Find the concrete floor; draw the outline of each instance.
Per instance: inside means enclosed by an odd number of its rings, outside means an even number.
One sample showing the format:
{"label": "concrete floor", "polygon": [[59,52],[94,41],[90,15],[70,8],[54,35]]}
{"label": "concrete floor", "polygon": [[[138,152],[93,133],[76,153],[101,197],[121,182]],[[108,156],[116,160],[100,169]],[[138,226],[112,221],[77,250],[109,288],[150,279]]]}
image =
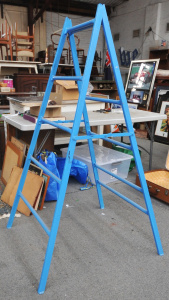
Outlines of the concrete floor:
{"label": "concrete floor", "polygon": [[[169,205],[152,198],[152,202],[161,239],[164,251],[164,256],[158,256],[148,217],[135,208],[107,190],[103,188],[103,195],[105,206],[105,210],[100,210],[95,187],[85,191],[80,190],[81,184],[70,178],[65,200],[59,229],[45,292],[43,295],[38,295],[37,291],[47,244],[48,238],[33,216],[27,217],[23,215],[19,218],[15,218],[12,229],[6,229],[8,218],[0,219],[0,299],[5,300],[43,299],[94,300],[135,300],[139,299],[158,300],[169,300],[169,294]],[[169,145],[154,143],[153,168],[164,168]],[[144,201],[141,194],[119,182],[109,184],[114,188],[144,206]],[[50,227],[55,206],[54,202],[45,202],[45,208],[39,214],[46,224]],[[142,149],[142,160],[144,171],[148,171],[148,154]],[[138,144],[149,149],[149,140],[138,139]],[[129,174],[128,179],[134,183],[137,170],[134,168]]]}

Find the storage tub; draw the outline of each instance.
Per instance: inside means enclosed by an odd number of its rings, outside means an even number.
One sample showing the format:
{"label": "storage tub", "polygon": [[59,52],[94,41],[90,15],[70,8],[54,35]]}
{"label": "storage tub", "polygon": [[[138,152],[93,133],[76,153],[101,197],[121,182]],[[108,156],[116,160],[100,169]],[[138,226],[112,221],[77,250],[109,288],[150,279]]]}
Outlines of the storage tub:
{"label": "storage tub", "polygon": [[[96,163],[101,167],[113,173],[114,173],[123,178],[127,178],[129,170],[129,168],[132,156],[127,154],[116,151],[105,147],[94,144],[95,155],[96,159]],[[88,168],[89,176],[91,179],[92,183],[96,184],[95,183],[95,182],[92,165],[88,147],[88,143],[83,145],[79,146],[76,147],[74,155],[74,158],[80,160],[85,163],[87,164]],[[106,184],[118,180],[114,177],[98,169],[99,178],[102,183]],[[65,157],[67,153],[67,148],[63,148],[61,149],[62,153],[62,156]]]}

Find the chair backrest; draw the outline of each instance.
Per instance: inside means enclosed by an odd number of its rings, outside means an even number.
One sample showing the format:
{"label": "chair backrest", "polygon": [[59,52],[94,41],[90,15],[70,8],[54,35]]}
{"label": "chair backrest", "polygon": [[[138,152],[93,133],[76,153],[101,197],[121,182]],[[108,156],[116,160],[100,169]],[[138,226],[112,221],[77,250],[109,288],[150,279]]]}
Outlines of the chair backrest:
{"label": "chair backrest", "polygon": [[30,40],[34,41],[34,25],[33,28],[33,32],[31,36],[29,28],[28,26],[27,31],[18,31],[17,24],[17,22],[15,22],[15,30],[13,30],[13,36],[18,39],[32,39]]}
{"label": "chair backrest", "polygon": [[[76,35],[74,35],[76,45],[76,49],[80,48],[79,47],[80,42],[80,38]],[[69,39],[67,36],[67,40],[69,47],[70,50],[70,44]]]}
{"label": "chair backrest", "polygon": [[11,32],[11,30],[7,23],[7,20],[5,20],[5,30],[4,27],[4,23],[1,24],[1,27],[0,38],[5,39],[9,39],[9,36]]}

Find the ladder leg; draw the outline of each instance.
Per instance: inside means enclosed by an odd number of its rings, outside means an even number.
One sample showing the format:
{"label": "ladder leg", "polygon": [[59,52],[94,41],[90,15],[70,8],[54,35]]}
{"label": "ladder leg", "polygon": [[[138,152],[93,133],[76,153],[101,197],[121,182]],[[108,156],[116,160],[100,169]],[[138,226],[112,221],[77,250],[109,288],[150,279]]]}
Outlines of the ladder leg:
{"label": "ladder leg", "polygon": [[150,197],[142,165],[135,136],[131,119],[128,106],[121,76],[114,46],[110,28],[106,11],[105,7],[104,9],[103,16],[103,28],[108,48],[115,77],[119,96],[122,102],[122,107],[125,120],[128,132],[131,132],[132,134],[130,138],[130,141],[132,148],[139,176],[141,185],[143,190],[144,199],[146,204],[149,217],[156,245],[157,251],[159,255],[163,255],[163,251],[161,242],[156,222]]}
{"label": "ladder leg", "polygon": [[132,149],[136,164],[137,170],[139,176],[141,187],[142,185],[143,194],[150,222],[154,238],[157,250],[157,253],[160,255],[164,255],[162,246],[158,229],[154,213],[152,205],[150,196],[147,185],[146,181],[142,164],[139,152],[138,150],[136,138],[134,134],[130,137],[131,146],[132,144]]}
{"label": "ladder leg", "polygon": [[[104,203],[102,194],[101,187],[100,183],[98,181],[99,179],[98,170],[96,166],[96,161],[94,149],[92,138],[88,140],[89,150],[90,154],[92,163],[93,170],[96,186],[98,197],[101,210],[102,209],[104,209]],[[83,111],[85,122],[86,131],[87,135],[90,135],[91,129],[90,131],[90,126],[87,112],[86,105],[84,108],[84,113]]]}
{"label": "ladder leg", "polygon": [[[78,82],[78,86],[80,92],[82,85],[86,84],[85,90],[86,88],[86,91],[82,93],[86,95],[91,73],[93,61],[97,44],[98,39],[101,25],[102,13],[102,5],[98,5],[98,7],[95,20],[96,20],[95,24],[94,24],[92,33],[91,40],[88,52],[86,64],[85,68],[84,73],[85,82],[81,83],[82,82]],[[97,180],[99,180],[98,171],[95,165],[96,163],[93,142],[90,138],[88,141],[89,148],[93,169],[96,185],[97,192],[101,209],[105,208],[104,207],[103,196],[102,197],[101,187]],[[74,63],[75,71],[76,76],[79,76],[81,73],[78,61],[77,51],[76,50],[74,36],[70,34],[69,38],[72,51],[72,58]],[[84,121],[87,135],[90,135],[90,126],[85,101],[81,100],[83,111]]]}
{"label": "ladder leg", "polygon": [[43,294],[45,290],[47,280],[51,262],[54,248],[58,230],[59,225],[63,206],[65,196],[69,177],[71,167],[72,163],[74,150],[76,145],[76,142],[71,139],[69,145],[66,159],[63,174],[59,192],[59,194],[54,214],[53,219],[50,235],[48,242],[45,258],[42,271],[38,289],[38,294]]}

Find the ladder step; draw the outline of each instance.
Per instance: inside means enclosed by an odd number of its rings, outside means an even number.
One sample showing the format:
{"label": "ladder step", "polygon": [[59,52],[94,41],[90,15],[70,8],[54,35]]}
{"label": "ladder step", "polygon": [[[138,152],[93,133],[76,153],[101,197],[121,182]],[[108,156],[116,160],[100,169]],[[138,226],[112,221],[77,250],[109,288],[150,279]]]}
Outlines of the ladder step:
{"label": "ladder step", "polygon": [[55,175],[42,164],[38,161],[32,156],[31,155],[31,160],[39,167],[45,171],[45,173],[55,180],[57,183],[61,184],[61,179],[59,178]]}
{"label": "ladder step", "polygon": [[[97,139],[107,139],[108,141],[108,138],[113,137],[124,137],[124,136],[128,137],[132,135],[129,133],[110,133],[104,134],[100,135],[102,134],[97,134],[93,132],[92,131],[90,135],[76,136],[75,135],[73,139],[76,140],[82,140]],[[109,139],[109,142],[113,143],[113,140]]]}
{"label": "ladder step", "polygon": [[94,97],[86,96],[86,100],[90,100],[102,102],[108,103],[117,104],[121,105],[121,100],[110,99],[100,98]]}
{"label": "ladder step", "polygon": [[[102,139],[109,142],[111,142],[111,143],[124,148],[132,151],[132,147],[131,146],[126,144],[112,139],[104,138]],[[123,133],[122,137],[127,136],[127,135],[124,135],[128,133]],[[130,136],[132,136],[132,134],[128,135]]]}
{"label": "ladder step", "polygon": [[82,81],[83,77],[84,76],[53,76],[52,81],[57,80],[67,80],[78,81]]}
{"label": "ladder step", "polygon": [[69,123],[73,121],[68,121],[70,122],[60,120],[56,121],[50,121],[44,118],[41,118],[42,125],[43,124],[48,124],[52,126],[56,127],[67,132],[71,134],[72,130],[73,129],[69,129],[71,128],[64,126],[58,124],[62,123]]}
{"label": "ladder step", "polygon": [[100,170],[114,177],[124,183],[137,190],[140,192],[143,192],[142,188],[136,185],[131,182],[130,182],[127,180],[119,176],[118,175],[111,172],[106,169],[101,167],[101,166],[96,163],[95,166]]}
{"label": "ladder step", "polygon": [[148,211],[144,208],[133,201],[117,191],[111,188],[110,186],[106,185],[103,183],[99,181],[98,181],[100,185],[101,185],[115,194],[124,200],[138,209],[144,213],[148,215]]}
{"label": "ladder step", "polygon": [[30,204],[21,192],[20,195],[20,196],[24,202],[30,210],[34,216],[35,216],[37,220],[48,235],[49,237],[50,235],[50,231],[49,229],[43,221],[39,216],[37,212],[35,210]]}
{"label": "ladder step", "polygon": [[89,28],[93,27],[95,20],[96,19],[92,19],[92,20],[79,24],[67,29],[67,33],[70,34],[71,34],[82,31],[83,30],[89,29]]}

